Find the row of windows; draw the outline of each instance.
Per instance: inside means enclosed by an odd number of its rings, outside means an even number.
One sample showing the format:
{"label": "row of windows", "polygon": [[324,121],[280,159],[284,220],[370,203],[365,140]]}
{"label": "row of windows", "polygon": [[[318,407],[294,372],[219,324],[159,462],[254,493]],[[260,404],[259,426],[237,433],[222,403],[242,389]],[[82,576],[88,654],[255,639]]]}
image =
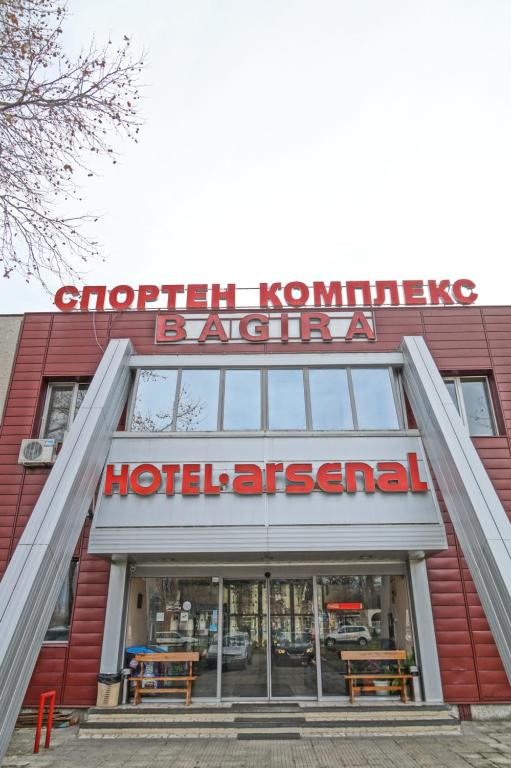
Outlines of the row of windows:
{"label": "row of windows", "polygon": [[[397,429],[399,424],[392,370],[385,368],[309,368],[305,369],[269,369],[264,371],[252,369],[201,369],[141,370],[138,375],[129,425],[133,431],[165,432],[170,431],[194,431],[282,429],[346,430],[361,429]],[[445,377],[446,386],[461,417],[471,435],[480,436],[498,434],[486,377]],[[80,406],[89,384],[72,382],[50,384],[43,419],[42,436],[62,441]]]}
{"label": "row of windows", "polygon": [[392,370],[388,368],[356,368],[199,369],[140,369],[137,381],[130,422],[131,430],[146,432],[168,432],[258,430],[395,430],[400,428]]}

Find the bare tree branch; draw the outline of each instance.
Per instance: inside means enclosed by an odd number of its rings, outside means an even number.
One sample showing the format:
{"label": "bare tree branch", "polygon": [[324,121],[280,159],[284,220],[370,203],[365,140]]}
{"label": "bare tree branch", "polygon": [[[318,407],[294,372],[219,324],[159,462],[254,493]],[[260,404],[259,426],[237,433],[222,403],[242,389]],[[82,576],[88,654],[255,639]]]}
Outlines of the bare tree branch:
{"label": "bare tree branch", "polygon": [[75,216],[59,215],[60,207],[81,201],[77,194],[76,173],[80,171],[92,176],[91,160],[105,156],[116,163],[114,139],[136,139],[142,122],[135,109],[139,96],[135,82],[143,66],[143,57],[132,58],[129,38],[125,36],[121,45],[115,46],[111,41],[99,48],[94,40],[73,60],[61,48],[62,25],[68,13],[66,4],[55,0],[0,0],[0,260],[4,278],[16,271],[27,280],[36,279],[46,288],[53,275],[60,282],[79,278],[79,266],[98,253],[98,244],[84,232],[84,225],[95,220],[93,216],[82,214]]}

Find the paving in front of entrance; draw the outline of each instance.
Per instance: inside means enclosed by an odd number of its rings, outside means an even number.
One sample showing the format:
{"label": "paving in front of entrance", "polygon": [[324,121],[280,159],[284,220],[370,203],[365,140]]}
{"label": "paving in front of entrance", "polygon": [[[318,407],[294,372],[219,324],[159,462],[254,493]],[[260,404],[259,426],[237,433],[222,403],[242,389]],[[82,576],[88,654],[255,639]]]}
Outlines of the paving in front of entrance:
{"label": "paving in front of entrance", "polygon": [[78,739],[77,727],[56,730],[49,751],[42,748],[38,755],[32,755],[34,731],[30,729],[16,731],[3,764],[4,768],[118,768],[125,766],[132,768],[342,768],[346,766],[353,768],[494,768],[511,765],[511,721],[477,723],[463,723],[461,733],[456,735],[426,736],[373,737],[361,735],[356,738],[335,739],[329,738],[305,738],[298,741],[277,740],[263,741],[243,741],[224,739]]}

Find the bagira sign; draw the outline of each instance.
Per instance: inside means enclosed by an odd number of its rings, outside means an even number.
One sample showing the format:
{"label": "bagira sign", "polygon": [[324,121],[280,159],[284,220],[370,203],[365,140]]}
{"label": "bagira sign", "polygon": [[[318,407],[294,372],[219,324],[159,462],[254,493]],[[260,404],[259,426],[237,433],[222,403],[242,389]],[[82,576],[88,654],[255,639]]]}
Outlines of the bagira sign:
{"label": "bagira sign", "polygon": [[248,463],[234,464],[232,471],[217,470],[212,463],[172,463],[159,465],[148,463],[139,464],[133,467],[128,464],[117,465],[109,463],[106,468],[103,492],[105,496],[134,494],[140,496],[150,496],[160,492],[169,497],[177,495],[187,496],[218,495],[229,490],[238,495],[259,495],[283,492],[287,495],[307,495],[316,490],[329,494],[358,493],[426,493],[429,489],[428,482],[421,480],[417,453],[407,453],[407,465],[396,461],[377,462],[375,466],[361,461],[325,462],[316,467],[311,463],[295,463],[271,462],[263,465]]}

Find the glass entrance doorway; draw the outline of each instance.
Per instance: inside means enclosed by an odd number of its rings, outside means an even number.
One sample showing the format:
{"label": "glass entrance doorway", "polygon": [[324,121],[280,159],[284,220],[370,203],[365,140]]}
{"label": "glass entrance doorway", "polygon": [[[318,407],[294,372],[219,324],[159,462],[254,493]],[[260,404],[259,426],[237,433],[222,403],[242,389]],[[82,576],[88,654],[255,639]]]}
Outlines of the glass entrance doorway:
{"label": "glass entrance doorway", "polygon": [[317,697],[316,653],[315,648],[313,590],[312,579],[264,579],[251,581],[245,580],[224,580],[223,612],[222,671],[222,698],[260,698]]}

